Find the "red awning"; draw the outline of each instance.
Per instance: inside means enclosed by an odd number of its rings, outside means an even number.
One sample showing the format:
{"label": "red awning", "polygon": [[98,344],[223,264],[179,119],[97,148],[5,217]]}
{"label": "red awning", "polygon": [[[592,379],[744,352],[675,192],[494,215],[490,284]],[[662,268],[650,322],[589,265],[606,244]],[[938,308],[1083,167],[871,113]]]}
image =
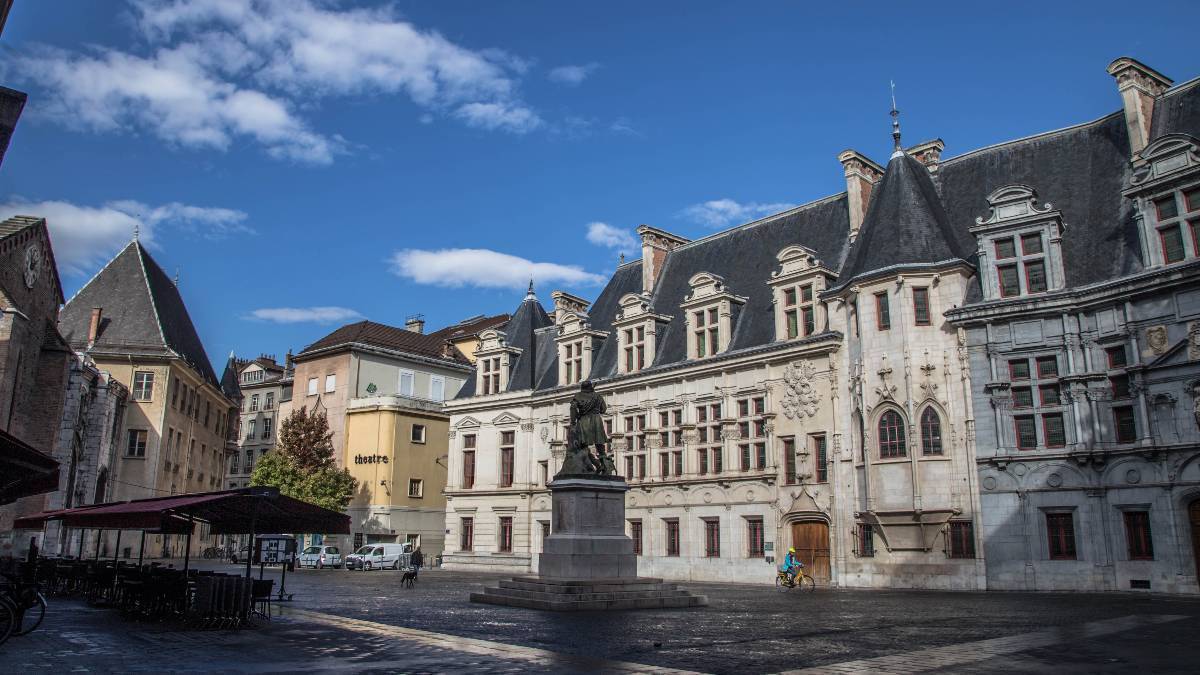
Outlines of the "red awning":
{"label": "red awning", "polygon": [[51,457],[41,452],[5,431],[0,430],[0,505],[11,503],[23,497],[52,492],[58,489],[59,473],[59,463]]}
{"label": "red awning", "polygon": [[17,521],[19,526],[40,527],[45,520],[61,520],[64,526],[74,528],[159,530],[173,532],[180,526],[192,521],[208,523],[213,534],[244,534],[278,532],[304,532],[334,534],[349,534],[349,516],[279,494],[276,488],[255,487],[206,493],[183,494],[44,513]]}

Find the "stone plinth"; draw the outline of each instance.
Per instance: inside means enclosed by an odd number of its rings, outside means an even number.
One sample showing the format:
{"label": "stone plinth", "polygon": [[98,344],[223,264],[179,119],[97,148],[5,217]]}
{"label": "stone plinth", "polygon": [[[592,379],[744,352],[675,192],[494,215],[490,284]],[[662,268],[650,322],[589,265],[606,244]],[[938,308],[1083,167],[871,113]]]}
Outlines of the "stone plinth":
{"label": "stone plinth", "polygon": [[553,481],[549,486],[552,492],[552,534],[545,539],[543,551],[539,558],[539,576],[564,579],[631,578],[638,576],[632,540],[624,533],[624,499],[629,487],[623,480],[588,478],[561,478]]}
{"label": "stone plinth", "polygon": [[552,534],[544,541],[544,550],[539,559],[539,576],[521,576],[499,582],[498,586],[470,596],[472,602],[561,611],[691,607],[707,605],[707,599],[657,579],[639,578],[632,540],[625,534],[624,499],[629,486],[620,477],[558,476],[549,486],[552,493]]}

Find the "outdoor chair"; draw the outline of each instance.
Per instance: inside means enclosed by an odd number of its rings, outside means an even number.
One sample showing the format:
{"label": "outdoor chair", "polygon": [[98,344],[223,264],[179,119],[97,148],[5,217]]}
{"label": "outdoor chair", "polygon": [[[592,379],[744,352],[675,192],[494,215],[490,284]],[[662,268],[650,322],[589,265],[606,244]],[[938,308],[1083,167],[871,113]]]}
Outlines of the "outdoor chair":
{"label": "outdoor chair", "polygon": [[252,601],[254,609],[254,613],[264,617],[270,620],[272,615],[271,604],[271,592],[274,584],[274,580],[253,580],[252,593]]}

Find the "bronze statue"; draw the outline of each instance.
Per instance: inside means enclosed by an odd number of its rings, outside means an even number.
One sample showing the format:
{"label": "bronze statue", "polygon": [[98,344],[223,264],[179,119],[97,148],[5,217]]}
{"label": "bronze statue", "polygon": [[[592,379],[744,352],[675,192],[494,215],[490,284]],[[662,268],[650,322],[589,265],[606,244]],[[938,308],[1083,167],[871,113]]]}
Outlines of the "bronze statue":
{"label": "bronze statue", "polygon": [[[602,415],[606,412],[606,405],[602,397],[595,393],[592,383],[588,380],[583,382],[579,391],[572,399],[570,406],[570,424],[568,431],[566,455],[559,475],[593,475],[610,476],[616,474],[616,468],[611,455],[607,451],[609,440],[605,431]],[[590,450],[595,447],[595,456]]]}

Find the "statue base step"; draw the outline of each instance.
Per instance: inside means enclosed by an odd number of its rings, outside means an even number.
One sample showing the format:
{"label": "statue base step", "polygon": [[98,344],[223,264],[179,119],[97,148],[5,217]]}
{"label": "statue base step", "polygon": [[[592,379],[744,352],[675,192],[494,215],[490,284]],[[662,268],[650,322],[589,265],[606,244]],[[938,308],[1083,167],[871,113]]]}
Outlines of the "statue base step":
{"label": "statue base step", "polygon": [[568,579],[534,576],[520,576],[500,581],[497,587],[486,587],[482,593],[474,593],[469,597],[472,602],[554,611],[589,611],[705,607],[708,603],[706,596],[696,595],[673,584],[650,578],[612,578]]}

